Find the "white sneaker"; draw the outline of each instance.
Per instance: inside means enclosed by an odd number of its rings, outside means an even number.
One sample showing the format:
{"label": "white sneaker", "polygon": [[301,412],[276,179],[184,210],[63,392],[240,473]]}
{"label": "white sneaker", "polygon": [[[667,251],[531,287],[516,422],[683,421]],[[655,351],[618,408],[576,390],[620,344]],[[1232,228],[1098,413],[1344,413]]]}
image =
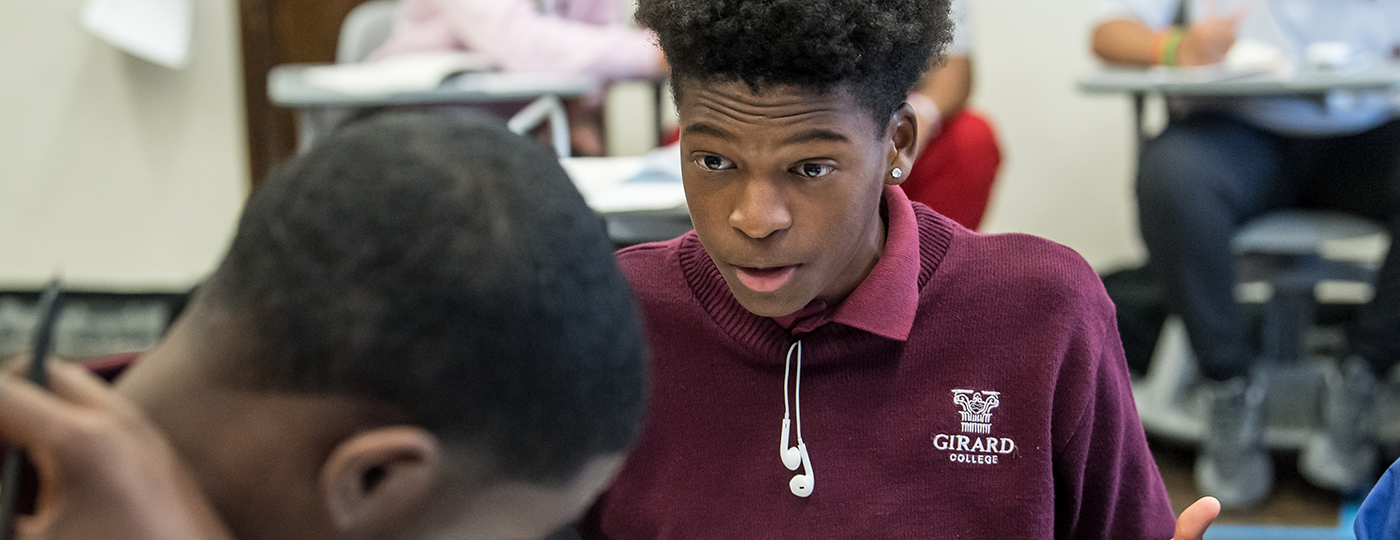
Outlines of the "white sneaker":
{"label": "white sneaker", "polygon": [[1273,478],[1273,465],[1271,455],[1262,447],[1264,384],[1261,380],[1252,384],[1243,376],[1223,382],[1212,382],[1205,388],[1207,425],[1195,466],[1195,479],[1199,490],[1218,499],[1224,508],[1241,508],[1255,505],[1269,493]]}
{"label": "white sneaker", "polygon": [[1375,480],[1375,468],[1378,452],[1372,436],[1374,420],[1373,411],[1376,402],[1377,382],[1370,366],[1363,358],[1352,356],[1345,360],[1339,370],[1329,370],[1326,374],[1322,409],[1323,427],[1309,441],[1300,455],[1299,470],[1312,484],[1346,493],[1369,487]]}

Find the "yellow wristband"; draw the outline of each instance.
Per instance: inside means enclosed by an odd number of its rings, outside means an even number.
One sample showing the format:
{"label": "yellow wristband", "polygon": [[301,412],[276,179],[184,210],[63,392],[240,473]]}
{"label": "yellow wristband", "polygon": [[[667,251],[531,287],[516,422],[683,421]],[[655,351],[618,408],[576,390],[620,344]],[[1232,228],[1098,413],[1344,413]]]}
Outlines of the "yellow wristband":
{"label": "yellow wristband", "polygon": [[1164,66],[1175,66],[1179,65],[1178,58],[1179,47],[1184,38],[1185,33],[1185,29],[1179,26],[1175,26],[1165,32],[1161,40],[1161,45],[1157,59],[1158,64]]}

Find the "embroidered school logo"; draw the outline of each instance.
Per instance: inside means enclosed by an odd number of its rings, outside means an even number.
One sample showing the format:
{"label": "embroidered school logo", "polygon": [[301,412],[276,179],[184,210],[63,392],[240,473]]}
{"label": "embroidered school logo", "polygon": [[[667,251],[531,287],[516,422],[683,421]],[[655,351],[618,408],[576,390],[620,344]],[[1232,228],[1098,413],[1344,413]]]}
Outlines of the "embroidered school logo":
{"label": "embroidered school logo", "polygon": [[952,389],[954,403],[961,406],[961,428],[964,433],[991,434],[991,411],[999,405],[999,392],[991,391],[978,391],[962,389]]}
{"label": "embroidered school logo", "polygon": [[974,465],[997,465],[1002,457],[1008,457],[1016,451],[1016,444],[1011,438],[1003,436],[990,436],[992,429],[992,413],[1000,404],[1000,392],[963,389],[953,389],[953,403],[959,407],[961,431],[973,435],[937,433],[932,437],[933,449],[947,453],[948,459],[954,463]]}

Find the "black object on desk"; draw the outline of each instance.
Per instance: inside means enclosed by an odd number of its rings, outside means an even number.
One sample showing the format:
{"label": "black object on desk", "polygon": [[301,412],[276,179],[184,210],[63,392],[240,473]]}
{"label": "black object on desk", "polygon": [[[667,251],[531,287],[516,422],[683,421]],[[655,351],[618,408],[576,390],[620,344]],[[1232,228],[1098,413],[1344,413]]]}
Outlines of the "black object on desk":
{"label": "black object on desk", "polygon": [[[62,293],[59,281],[55,278],[46,287],[40,298],[39,307],[39,319],[34,339],[31,359],[27,373],[27,379],[41,387],[47,387],[47,375],[46,360],[51,350],[55,325],[62,301]],[[5,453],[2,472],[0,470],[0,540],[10,540],[14,534],[14,521],[17,513],[20,495],[20,482],[26,460],[25,453],[22,448],[12,446]]]}

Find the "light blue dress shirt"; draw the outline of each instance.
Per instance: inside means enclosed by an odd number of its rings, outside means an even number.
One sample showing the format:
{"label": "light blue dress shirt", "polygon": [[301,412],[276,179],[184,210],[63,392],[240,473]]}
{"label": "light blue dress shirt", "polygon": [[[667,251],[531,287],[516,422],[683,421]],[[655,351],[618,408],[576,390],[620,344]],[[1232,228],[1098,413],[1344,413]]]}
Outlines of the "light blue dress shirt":
{"label": "light blue dress shirt", "polygon": [[[1181,1],[1189,2],[1186,11],[1188,21],[1215,15],[1227,15],[1243,9],[1244,16],[1237,28],[1237,39],[1256,41],[1278,47],[1297,69],[1307,69],[1304,60],[1307,46],[1320,42],[1347,42],[1358,62],[1383,62],[1395,59],[1400,40],[1400,0],[1104,0],[1095,22],[1117,19],[1135,20],[1157,31],[1171,26]],[[1357,133],[1377,126],[1397,116],[1395,96],[1384,92],[1336,92],[1320,97],[1175,98],[1172,104],[1187,113],[1204,110],[1220,111],[1276,133],[1298,136],[1327,136]]]}

